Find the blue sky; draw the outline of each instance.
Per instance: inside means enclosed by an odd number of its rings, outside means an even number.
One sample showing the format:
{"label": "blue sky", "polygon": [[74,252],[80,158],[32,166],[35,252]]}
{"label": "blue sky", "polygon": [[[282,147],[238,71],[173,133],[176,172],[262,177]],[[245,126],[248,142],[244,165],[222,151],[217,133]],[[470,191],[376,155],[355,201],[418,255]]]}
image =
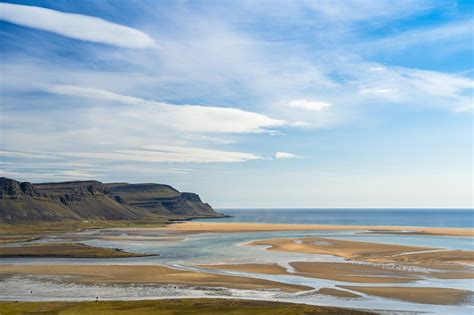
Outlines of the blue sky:
{"label": "blue sky", "polygon": [[472,1],[308,1],[12,1],[0,3],[1,98],[0,169],[3,176],[36,182],[97,179],[102,181],[157,182],[170,184],[181,190],[198,192],[204,200],[218,207],[473,207],[473,173],[473,93],[474,5]]}

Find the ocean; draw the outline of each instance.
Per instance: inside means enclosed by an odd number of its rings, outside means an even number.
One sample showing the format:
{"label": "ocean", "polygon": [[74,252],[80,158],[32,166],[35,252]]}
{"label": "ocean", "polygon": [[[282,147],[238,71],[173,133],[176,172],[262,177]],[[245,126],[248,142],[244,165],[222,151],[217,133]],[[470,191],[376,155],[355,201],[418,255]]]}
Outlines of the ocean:
{"label": "ocean", "polygon": [[228,218],[212,219],[204,219],[208,221],[226,222],[265,223],[308,224],[343,225],[375,225],[398,226],[439,227],[468,228],[474,228],[474,209],[217,209],[217,211],[232,216]]}

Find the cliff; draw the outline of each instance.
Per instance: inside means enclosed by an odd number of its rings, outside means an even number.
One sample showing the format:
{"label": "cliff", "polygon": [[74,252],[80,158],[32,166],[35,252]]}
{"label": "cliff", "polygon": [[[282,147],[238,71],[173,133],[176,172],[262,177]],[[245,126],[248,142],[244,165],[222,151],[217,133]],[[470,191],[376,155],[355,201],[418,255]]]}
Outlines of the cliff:
{"label": "cliff", "polygon": [[0,222],[18,223],[26,222],[74,220],[151,220],[165,217],[172,218],[214,217],[220,216],[207,204],[202,203],[198,195],[191,193],[182,193],[168,185],[154,184],[134,184],[120,183],[106,184],[96,181],[81,181],[33,184],[26,182],[21,182],[0,176]]}
{"label": "cliff", "polygon": [[170,186],[161,184],[136,184],[115,183],[111,184],[106,184],[107,188],[114,197],[119,200],[136,208],[143,209],[155,214],[166,215],[191,216],[215,216],[218,214],[207,204],[203,203],[198,195],[193,193],[180,192]]}

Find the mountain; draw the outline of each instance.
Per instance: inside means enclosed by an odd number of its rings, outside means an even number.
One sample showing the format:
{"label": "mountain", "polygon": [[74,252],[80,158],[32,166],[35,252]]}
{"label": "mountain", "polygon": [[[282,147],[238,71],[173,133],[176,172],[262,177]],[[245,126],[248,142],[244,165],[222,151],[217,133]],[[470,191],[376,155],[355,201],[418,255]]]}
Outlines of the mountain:
{"label": "mountain", "polygon": [[74,220],[146,220],[160,219],[164,217],[173,218],[219,217],[223,215],[214,212],[211,206],[202,202],[197,194],[191,193],[182,193],[170,186],[159,184],[139,184],[117,183],[105,184],[98,181],[78,181],[34,184],[27,182],[21,182],[0,176],[0,222],[11,223]]}

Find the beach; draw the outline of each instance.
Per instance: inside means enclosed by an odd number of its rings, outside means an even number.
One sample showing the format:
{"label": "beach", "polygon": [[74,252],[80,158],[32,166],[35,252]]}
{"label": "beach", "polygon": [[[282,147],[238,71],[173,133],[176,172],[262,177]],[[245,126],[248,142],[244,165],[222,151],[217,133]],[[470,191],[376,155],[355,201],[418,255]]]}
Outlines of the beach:
{"label": "beach", "polygon": [[426,227],[394,226],[375,226],[353,225],[326,225],[304,224],[284,224],[262,223],[233,223],[221,222],[201,222],[191,221],[189,222],[182,222],[168,225],[160,229],[172,231],[200,233],[218,232],[222,233],[231,232],[245,232],[268,231],[284,231],[307,230],[319,230],[340,231],[344,230],[353,231],[364,231],[373,232],[382,231],[386,233],[415,233],[423,235],[457,236],[474,237],[474,230],[467,228],[448,228]]}
{"label": "beach", "polygon": [[167,297],[216,297],[261,298],[299,303],[319,304],[360,309],[373,309],[383,298],[383,307],[390,310],[421,310],[423,305],[434,312],[440,307],[460,313],[471,306],[472,292],[469,283],[474,277],[472,242],[472,230],[464,228],[362,226],[297,224],[244,223],[186,221],[160,226],[125,226],[41,236],[22,243],[20,236],[9,236],[17,243],[6,243],[0,249],[0,276],[11,289],[0,289],[0,293],[13,299],[22,295],[22,291],[31,286],[43,288],[26,297],[35,300],[50,299],[69,300],[69,289],[76,293],[74,298],[89,300],[95,295],[103,299],[135,299],[133,292],[138,290],[148,298]]}

